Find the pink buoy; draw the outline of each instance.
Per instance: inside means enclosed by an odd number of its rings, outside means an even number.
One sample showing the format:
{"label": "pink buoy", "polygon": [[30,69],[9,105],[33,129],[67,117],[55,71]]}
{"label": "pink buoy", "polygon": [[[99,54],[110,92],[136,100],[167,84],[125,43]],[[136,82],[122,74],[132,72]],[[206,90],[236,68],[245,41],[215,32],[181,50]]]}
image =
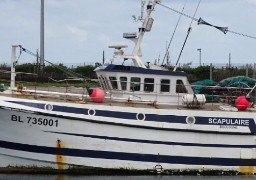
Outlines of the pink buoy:
{"label": "pink buoy", "polygon": [[249,102],[246,98],[245,96],[239,96],[235,101],[236,108],[239,110],[246,110],[249,106],[250,103]]}
{"label": "pink buoy", "polygon": [[93,89],[89,89],[89,97],[94,101],[92,102],[99,103],[100,103],[104,101],[104,98],[105,94],[103,90],[98,88],[91,88]]}

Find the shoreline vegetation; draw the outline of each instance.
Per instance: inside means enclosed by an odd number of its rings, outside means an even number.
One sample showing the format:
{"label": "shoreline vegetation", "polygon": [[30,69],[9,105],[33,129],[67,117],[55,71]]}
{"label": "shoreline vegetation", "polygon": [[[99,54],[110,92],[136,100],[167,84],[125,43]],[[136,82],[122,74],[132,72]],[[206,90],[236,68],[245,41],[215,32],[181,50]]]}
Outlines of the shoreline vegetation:
{"label": "shoreline vegetation", "polygon": [[[17,84],[22,84],[25,86],[49,86],[65,87],[69,86],[80,87],[85,87],[85,85],[88,87],[97,86],[97,77],[94,69],[101,65],[99,63],[95,63],[95,65],[87,65],[68,68],[62,64],[56,65],[51,65],[45,66],[41,69],[34,64],[28,63],[16,65],[16,80]],[[188,65],[184,65],[177,68],[177,71],[183,71],[187,73],[189,81],[192,82],[208,79],[218,82],[224,79],[229,77],[242,76],[246,76],[255,79],[256,70],[255,65],[247,65],[234,67],[234,66],[221,67],[217,66],[210,65],[204,66],[192,67]],[[0,83],[4,83],[7,87],[10,81],[10,67],[5,64],[0,64]],[[173,71],[173,67],[169,66],[168,69]]]}

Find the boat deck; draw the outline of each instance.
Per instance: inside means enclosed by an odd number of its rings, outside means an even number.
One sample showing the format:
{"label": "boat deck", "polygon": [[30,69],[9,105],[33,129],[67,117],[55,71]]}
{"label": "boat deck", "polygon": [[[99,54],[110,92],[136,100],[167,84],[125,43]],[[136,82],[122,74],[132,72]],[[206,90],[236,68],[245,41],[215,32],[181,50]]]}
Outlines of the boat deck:
{"label": "boat deck", "polygon": [[[182,103],[172,104],[159,104],[155,102],[149,101],[133,101],[126,99],[115,99],[106,97],[102,103],[94,103],[92,99],[88,95],[85,88],[77,88],[71,87],[67,88],[51,87],[52,88],[46,87],[42,87],[38,88],[30,88],[30,90],[27,89],[21,92],[7,90],[3,92],[0,92],[0,96],[5,96],[18,98],[25,99],[33,99],[47,101],[61,102],[65,102],[81,104],[100,104],[104,106],[109,106],[132,107],[138,108],[157,109],[168,109],[187,110],[191,110],[191,109],[199,111],[230,111],[234,112],[239,111],[233,106],[228,104],[215,102],[209,102],[202,106],[198,107],[188,107]],[[255,104],[253,107],[248,108],[244,111],[240,112],[256,112]]]}

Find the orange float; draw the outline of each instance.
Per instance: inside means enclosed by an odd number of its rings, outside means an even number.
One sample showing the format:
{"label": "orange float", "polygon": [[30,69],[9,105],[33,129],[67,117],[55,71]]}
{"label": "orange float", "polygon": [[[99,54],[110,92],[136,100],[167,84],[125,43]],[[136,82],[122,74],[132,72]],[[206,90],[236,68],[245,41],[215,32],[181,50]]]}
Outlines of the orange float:
{"label": "orange float", "polygon": [[90,90],[89,88],[88,94],[89,92],[89,97],[94,101],[92,102],[99,103],[100,103],[104,101],[104,99],[105,95],[104,90],[97,88],[91,88]]}
{"label": "orange float", "polygon": [[245,96],[239,96],[235,101],[235,105],[238,110],[246,110],[249,106],[250,103],[249,102],[246,98]]}

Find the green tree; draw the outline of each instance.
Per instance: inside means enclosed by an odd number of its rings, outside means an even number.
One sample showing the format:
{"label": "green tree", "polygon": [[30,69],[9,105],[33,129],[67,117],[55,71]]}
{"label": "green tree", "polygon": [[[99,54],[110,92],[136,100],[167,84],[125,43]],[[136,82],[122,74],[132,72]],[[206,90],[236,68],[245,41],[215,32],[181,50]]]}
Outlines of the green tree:
{"label": "green tree", "polygon": [[86,77],[89,78],[93,79],[96,78],[96,73],[94,72],[95,66],[87,65],[89,66],[78,66],[77,68],[73,69],[73,71]]}
{"label": "green tree", "polygon": [[16,65],[15,69],[16,67],[16,72],[21,72],[30,73],[34,73],[34,68],[35,68],[34,64],[29,63],[25,63],[25,64]]}

